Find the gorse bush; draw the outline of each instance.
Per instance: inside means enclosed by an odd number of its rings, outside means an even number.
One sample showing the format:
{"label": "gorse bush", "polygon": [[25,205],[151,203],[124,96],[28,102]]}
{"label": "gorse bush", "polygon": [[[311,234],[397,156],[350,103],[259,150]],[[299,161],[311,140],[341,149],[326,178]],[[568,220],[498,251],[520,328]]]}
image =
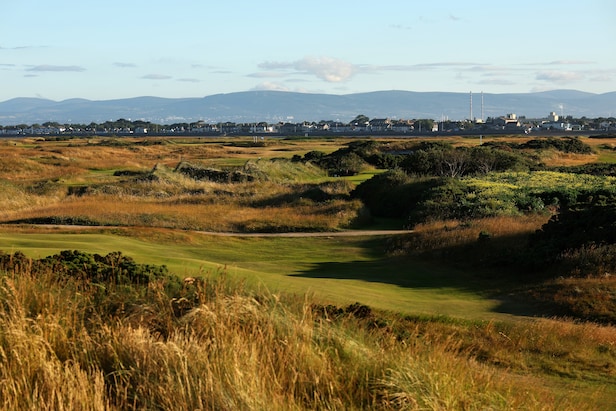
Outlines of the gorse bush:
{"label": "gorse bush", "polygon": [[97,254],[90,254],[75,250],[65,250],[57,254],[41,259],[28,259],[23,253],[17,252],[13,254],[0,254],[0,271],[11,272],[20,272],[27,268],[34,276],[39,273],[51,271],[59,278],[69,276],[96,283],[104,283],[111,282],[118,285],[146,285],[151,281],[170,278],[167,267],[136,263],[132,258],[124,255],[120,252],[113,252],[104,256]]}
{"label": "gorse bush", "polygon": [[607,176],[616,177],[616,164],[610,163],[592,163],[578,166],[560,167],[555,167],[553,171],[568,173],[583,174],[587,174],[597,176]]}
{"label": "gorse bush", "polygon": [[375,176],[356,187],[354,191],[351,193],[353,197],[361,200],[368,208],[374,216],[393,218],[405,218],[423,202],[429,197],[430,189],[440,184],[439,180],[427,178],[423,179],[411,178],[401,170],[396,169]]}
{"label": "gorse bush", "polygon": [[568,208],[555,215],[539,230],[531,238],[529,252],[530,260],[542,265],[561,263],[558,268],[568,274],[585,275],[594,275],[613,272],[616,268],[616,254],[614,253],[616,245],[616,204],[608,205],[592,205],[574,208]]}
{"label": "gorse bush", "polygon": [[486,175],[461,178],[435,178],[413,179],[401,171],[394,171],[377,176],[359,185],[354,191],[354,195],[363,201],[375,216],[400,217],[408,217],[411,225],[429,220],[458,219],[468,219],[504,215],[519,215],[523,213],[543,213],[563,207],[573,207],[577,204],[609,204],[616,201],[616,180],[612,177],[603,177],[580,174],[549,172],[545,171],[492,173]]}
{"label": "gorse bush", "polygon": [[573,137],[551,138],[539,139],[532,139],[522,143],[509,142],[503,141],[490,142],[483,144],[486,146],[497,147],[503,149],[507,148],[510,150],[543,150],[554,149],[565,153],[588,154],[592,154],[592,148],[583,142],[578,138]]}
{"label": "gorse bush", "polygon": [[411,175],[450,177],[461,177],[471,175],[486,174],[491,172],[514,171],[524,171],[537,166],[534,162],[520,154],[489,147],[475,147],[471,148],[461,147],[454,148],[443,145],[432,145],[434,146],[416,150],[405,156],[399,166]]}

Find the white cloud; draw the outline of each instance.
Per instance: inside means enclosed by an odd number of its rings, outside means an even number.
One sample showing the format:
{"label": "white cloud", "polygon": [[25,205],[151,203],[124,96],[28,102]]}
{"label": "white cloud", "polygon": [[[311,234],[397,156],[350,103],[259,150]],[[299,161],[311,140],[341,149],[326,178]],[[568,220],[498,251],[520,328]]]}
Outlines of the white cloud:
{"label": "white cloud", "polygon": [[304,57],[303,59],[292,62],[266,62],[259,64],[259,68],[267,70],[280,71],[289,71],[294,74],[301,74],[312,75],[322,80],[335,83],[345,81],[349,79],[358,72],[358,66],[340,59],[329,57]]}

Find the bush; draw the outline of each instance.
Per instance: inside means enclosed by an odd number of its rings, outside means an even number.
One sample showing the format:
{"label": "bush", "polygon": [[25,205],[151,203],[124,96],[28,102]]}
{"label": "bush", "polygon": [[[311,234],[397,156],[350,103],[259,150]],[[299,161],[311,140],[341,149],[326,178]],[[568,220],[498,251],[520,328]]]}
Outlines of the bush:
{"label": "bush", "polygon": [[196,166],[183,162],[177,165],[174,171],[185,175],[197,180],[207,180],[220,183],[230,183],[249,182],[254,180],[253,176],[240,171],[221,170],[209,168],[204,168]]}
{"label": "bush", "polygon": [[375,176],[359,185],[351,194],[355,198],[360,199],[370,210],[373,216],[393,218],[403,218],[408,216],[412,211],[424,198],[429,189],[436,184],[436,180],[432,179],[413,179],[401,170],[396,169]]}
{"label": "bush", "polygon": [[592,150],[590,146],[584,143],[578,138],[567,137],[558,139],[554,138],[540,139],[533,139],[519,146],[522,148],[539,150],[550,149],[555,149],[559,151],[567,153],[586,154],[591,154]]}
{"label": "bush", "polygon": [[616,244],[616,204],[609,205],[591,205],[580,208],[563,209],[560,213],[554,216],[538,231],[531,238],[528,253],[532,262],[538,265],[546,265],[558,262],[568,261],[567,274],[574,274],[585,274],[589,274],[588,265],[585,261],[596,260],[591,266],[597,266],[597,252],[611,251],[598,259],[602,261],[600,266],[609,267],[616,267],[616,254],[613,253],[614,247],[608,247]]}
{"label": "bush", "polygon": [[166,266],[158,266],[136,263],[131,257],[125,256],[120,252],[113,252],[104,256],[86,253],[75,250],[65,250],[57,254],[42,259],[34,260],[28,259],[23,253],[17,252],[13,254],[0,254],[0,271],[19,272],[27,268],[32,270],[34,274],[50,271],[59,278],[69,276],[97,283],[112,283],[118,285],[123,285],[133,284],[146,285],[152,280],[170,277]]}
{"label": "bush", "polygon": [[554,171],[569,173],[582,174],[587,174],[597,176],[616,176],[616,164],[610,163],[592,163],[578,166],[566,167],[558,167],[554,168]]}

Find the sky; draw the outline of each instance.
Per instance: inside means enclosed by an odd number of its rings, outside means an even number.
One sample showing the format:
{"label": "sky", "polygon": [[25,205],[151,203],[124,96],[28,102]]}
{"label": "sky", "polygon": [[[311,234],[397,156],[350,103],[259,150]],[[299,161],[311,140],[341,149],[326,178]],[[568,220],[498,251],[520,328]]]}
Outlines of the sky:
{"label": "sky", "polygon": [[38,97],[58,101],[74,98],[104,100],[144,96],[182,98],[254,90],[275,90],[314,93],[341,94],[387,90],[506,93],[521,93],[559,89],[573,89],[594,93],[616,92],[616,2],[612,0],[560,1],[525,1],[297,0],[179,0],[171,1],[145,0],[0,0],[0,102],[19,97]]}

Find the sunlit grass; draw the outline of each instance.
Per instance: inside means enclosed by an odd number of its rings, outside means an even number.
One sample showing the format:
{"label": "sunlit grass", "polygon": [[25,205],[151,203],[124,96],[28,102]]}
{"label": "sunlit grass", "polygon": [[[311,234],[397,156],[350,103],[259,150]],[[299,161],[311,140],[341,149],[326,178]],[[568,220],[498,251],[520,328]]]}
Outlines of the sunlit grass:
{"label": "sunlit grass", "polygon": [[[593,410],[614,405],[613,389],[575,383],[579,380],[606,382],[613,363],[614,329],[552,321],[515,323],[450,321],[426,317],[407,317],[371,310],[366,314],[323,315],[314,297],[250,289],[228,277],[224,271],[206,274],[196,288],[200,302],[184,315],[175,314],[160,282],[151,283],[145,290],[102,284],[96,285],[68,278],[59,283],[53,272],[33,273],[27,270],[0,275],[0,325],[3,331],[0,341],[0,394],[7,409],[379,409],[476,409]],[[561,385],[550,376],[559,373],[571,375],[569,383]],[[575,389],[575,397],[566,388]]]}

